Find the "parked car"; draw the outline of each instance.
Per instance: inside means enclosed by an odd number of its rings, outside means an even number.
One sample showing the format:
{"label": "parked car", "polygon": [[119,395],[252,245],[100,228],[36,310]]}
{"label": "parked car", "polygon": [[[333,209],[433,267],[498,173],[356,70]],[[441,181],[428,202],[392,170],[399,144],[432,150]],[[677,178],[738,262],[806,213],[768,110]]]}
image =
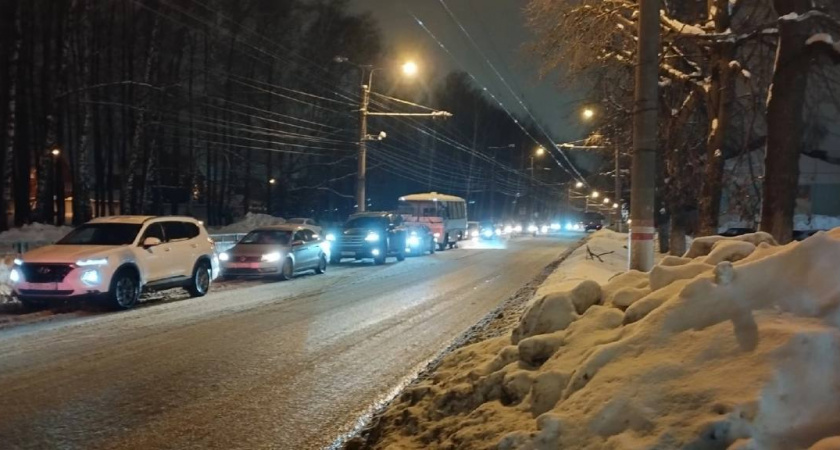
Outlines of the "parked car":
{"label": "parked car", "polygon": [[316,234],[321,235],[322,233],[322,228],[319,223],[315,220],[310,218],[291,218],[286,221],[287,224],[294,225],[302,226],[307,228],[315,232]]}
{"label": "parked car", "polygon": [[589,220],[583,224],[583,228],[585,232],[596,231],[600,231],[603,227],[603,222],[600,220]]}
{"label": "parked car", "polygon": [[436,239],[433,234],[432,230],[428,227],[424,225],[411,225],[406,228],[407,237],[406,242],[406,253],[409,255],[424,255],[427,251],[430,255],[435,253],[437,245]]}
{"label": "parked car", "polygon": [[722,236],[727,237],[733,237],[740,236],[753,233],[757,232],[755,229],[743,227],[736,227],[734,228],[729,228],[725,231],[719,234]]}
{"label": "parked car", "polygon": [[104,297],[114,309],[127,309],[136,305],[143,290],[158,290],[179,287],[185,288],[193,298],[207,295],[213,279],[220,273],[214,244],[201,223],[194,219],[186,217],[118,216],[96,219],[76,228],[54,245],[39,248],[26,253],[16,260],[10,276],[14,291],[20,301],[28,308],[44,307],[50,300],[89,297]]}
{"label": "parked car", "polygon": [[219,255],[223,277],[273,277],[283,280],[289,280],[298,273],[311,270],[318,274],[322,274],[326,272],[328,258],[324,242],[312,228],[291,224],[285,224],[259,228],[250,232],[228,251]]}
{"label": "parked car", "polygon": [[384,264],[388,256],[395,256],[399,262],[405,259],[405,251],[407,239],[406,229],[403,225],[403,218],[399,214],[388,212],[367,212],[352,215],[344,225],[340,233],[327,236],[331,243],[331,263],[338,263],[344,258],[353,258],[357,259],[372,258],[376,264]]}

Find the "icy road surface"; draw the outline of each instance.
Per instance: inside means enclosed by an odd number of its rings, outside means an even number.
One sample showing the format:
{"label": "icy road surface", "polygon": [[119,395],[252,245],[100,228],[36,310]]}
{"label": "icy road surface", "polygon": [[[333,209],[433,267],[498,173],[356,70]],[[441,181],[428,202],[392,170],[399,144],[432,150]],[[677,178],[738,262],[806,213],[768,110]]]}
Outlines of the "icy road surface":
{"label": "icy road surface", "polygon": [[0,448],[128,449],[245,448],[305,449],[326,447],[354,428],[358,419],[403,383],[450,342],[539,273],[572,242],[571,238],[526,238],[510,241],[505,249],[463,248],[383,266],[354,263],[331,266],[325,276],[302,276],[288,283],[242,283],[242,288],[226,288],[201,299],[152,304],[127,312],[87,315],[76,318],[0,329]]}

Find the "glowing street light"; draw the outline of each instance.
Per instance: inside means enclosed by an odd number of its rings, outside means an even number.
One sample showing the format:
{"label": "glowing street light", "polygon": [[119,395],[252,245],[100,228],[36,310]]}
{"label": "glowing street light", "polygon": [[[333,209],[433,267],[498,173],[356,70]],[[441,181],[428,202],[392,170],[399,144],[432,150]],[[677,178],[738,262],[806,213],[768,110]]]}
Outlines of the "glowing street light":
{"label": "glowing street light", "polygon": [[545,148],[541,146],[540,147],[536,149],[536,155],[538,156],[542,156],[545,152]]}
{"label": "glowing street light", "polygon": [[593,191],[591,194],[591,197],[594,198],[598,198],[600,195],[601,194],[597,191]]}
{"label": "glowing street light", "polygon": [[579,181],[575,184],[575,186],[578,190],[579,189],[583,187],[584,187],[584,183]]}
{"label": "glowing street light", "polygon": [[56,148],[53,148],[50,153],[55,157],[57,157],[59,156],[61,152],[60,149]]}
{"label": "glowing street light", "polygon": [[595,115],[595,111],[591,108],[585,108],[582,112],[582,118],[587,121],[593,119]]}
{"label": "glowing street light", "polygon": [[604,204],[608,204],[610,203],[610,199],[608,198],[604,198],[603,202]]}
{"label": "glowing street light", "polygon": [[614,209],[618,209],[620,205],[618,203],[614,203],[613,206]]}
{"label": "glowing street light", "polygon": [[402,71],[404,75],[409,76],[413,76],[417,74],[419,69],[416,63],[412,61],[407,61],[409,62],[405,62],[402,66]]}
{"label": "glowing street light", "polygon": [[270,178],[268,182],[272,185],[276,184],[276,179],[274,178]]}

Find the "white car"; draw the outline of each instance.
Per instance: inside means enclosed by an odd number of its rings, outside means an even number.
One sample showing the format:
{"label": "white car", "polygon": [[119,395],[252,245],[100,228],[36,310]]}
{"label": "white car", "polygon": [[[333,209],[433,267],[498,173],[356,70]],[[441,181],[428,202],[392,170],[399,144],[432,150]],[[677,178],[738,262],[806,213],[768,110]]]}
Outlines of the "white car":
{"label": "white car", "polygon": [[219,272],[219,263],[215,251],[215,245],[200,222],[188,217],[117,216],[96,219],[75,229],[56,244],[36,249],[25,254],[15,261],[10,277],[15,293],[24,306],[32,308],[44,306],[49,300],[99,296],[105,297],[115,309],[127,309],[136,305],[143,289],[156,290],[183,287],[195,298],[206,295]]}
{"label": "white car", "polygon": [[286,220],[286,224],[302,226],[312,230],[317,234],[320,235],[322,234],[322,227],[314,219],[308,218],[294,218]]}

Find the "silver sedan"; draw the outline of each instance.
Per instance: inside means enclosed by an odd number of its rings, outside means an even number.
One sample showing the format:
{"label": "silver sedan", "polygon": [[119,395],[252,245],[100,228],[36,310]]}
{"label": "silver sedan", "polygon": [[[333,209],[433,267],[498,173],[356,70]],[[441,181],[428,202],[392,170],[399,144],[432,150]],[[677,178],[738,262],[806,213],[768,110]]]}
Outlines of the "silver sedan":
{"label": "silver sedan", "polygon": [[298,273],[311,270],[318,274],[326,273],[328,257],[328,245],[313,229],[303,226],[287,224],[260,228],[250,232],[228,251],[219,255],[223,276],[227,278],[246,277],[273,277],[283,280],[291,279]]}

